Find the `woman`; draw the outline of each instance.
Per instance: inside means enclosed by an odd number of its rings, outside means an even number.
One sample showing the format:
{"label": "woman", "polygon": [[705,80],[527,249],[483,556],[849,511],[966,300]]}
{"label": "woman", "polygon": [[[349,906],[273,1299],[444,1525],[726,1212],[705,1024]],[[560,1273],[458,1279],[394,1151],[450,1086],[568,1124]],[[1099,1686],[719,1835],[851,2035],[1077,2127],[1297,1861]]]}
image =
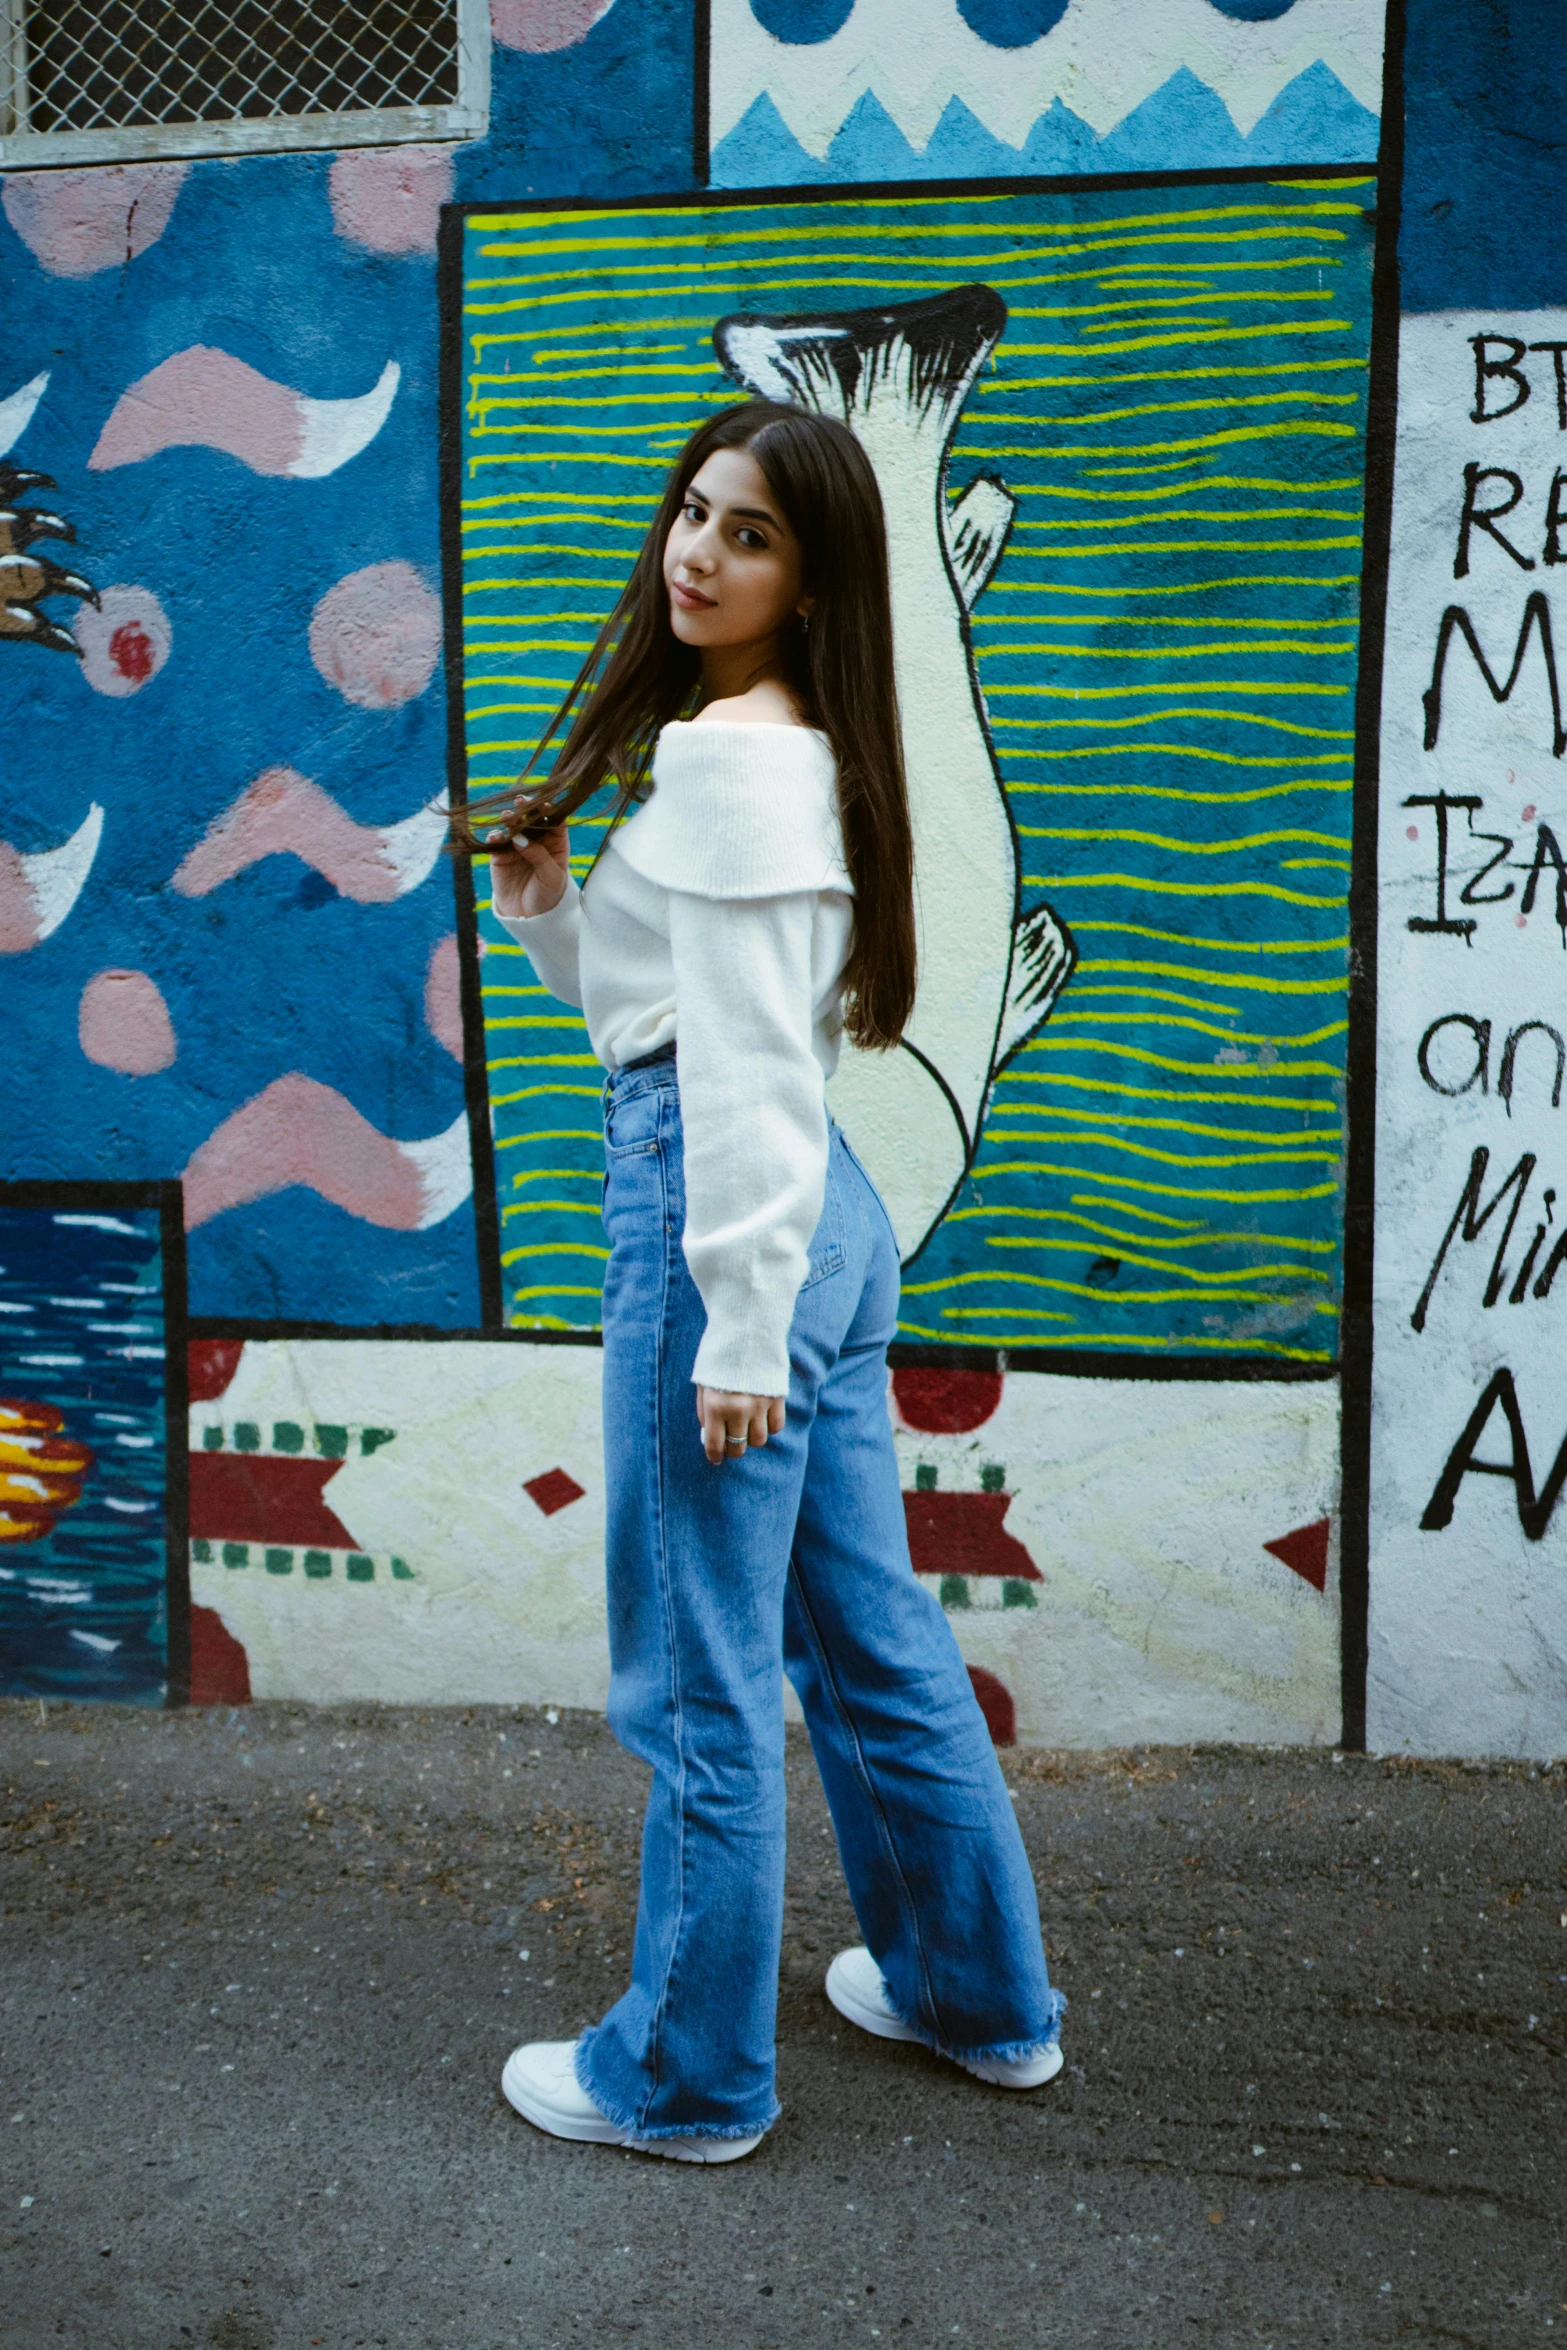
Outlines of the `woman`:
{"label": "woman", "polygon": [[[991,2083],[1032,2088],[1058,2071],[1060,1997],[1049,1985],[1028,1862],[984,1723],[945,1617],[912,1575],[885,1390],[900,1271],[886,1212],[823,1101],[843,1030],[871,1049],[895,1046],[914,1001],[913,858],[896,711],[884,522],[872,467],[846,428],[809,412],[753,401],[710,419],[682,453],[627,588],[567,700],[577,714],[545,787],[468,811],[469,844],[490,851],[494,909],[552,993],[583,1007],[606,1080],[604,1401],[612,1728],[653,1769],[630,1988],[580,2041],[519,2047],[502,2076],[513,2107],[551,2133],[707,2163],[749,2154],[775,2118],[774,2032],[785,1857],[782,1672],[801,1697],[866,1946],[838,1955],[825,1985],[838,2012],[880,2038],[921,2042]],[[622,787],[614,822],[581,892],[569,876],[566,818],[609,778]]]}

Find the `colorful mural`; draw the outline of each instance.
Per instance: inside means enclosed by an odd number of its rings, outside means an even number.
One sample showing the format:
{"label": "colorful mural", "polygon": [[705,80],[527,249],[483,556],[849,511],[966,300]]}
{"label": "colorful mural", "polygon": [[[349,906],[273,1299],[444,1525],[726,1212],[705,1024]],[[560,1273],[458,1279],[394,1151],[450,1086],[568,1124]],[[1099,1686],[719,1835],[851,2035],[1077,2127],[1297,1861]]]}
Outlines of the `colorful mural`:
{"label": "colorful mural", "polygon": [[[462,525],[469,781],[487,786],[519,763],[613,598],[672,451],[707,408],[744,388],[831,408],[859,429],[878,469],[890,518],[899,668],[918,853],[931,865],[961,850],[964,887],[927,900],[912,1052],[846,1058],[833,1102],[886,1192],[909,1266],[902,1330],[914,1342],[1228,1353],[1325,1368],[1334,1361],[1341,1192],[1348,866],[1370,249],[1364,180],[1172,191],[1154,204],[1111,194],[911,198],[468,216],[465,265]],[[595,1079],[580,1018],[546,998],[500,930],[484,925],[483,993],[509,1317],[514,1326],[592,1328],[597,1319]]]}
{"label": "colorful mural", "polygon": [[865,438],[886,494],[922,860],[964,841],[966,891],[929,906],[914,1052],[843,1065],[834,1101],[887,1190],[907,1262],[891,1401],[914,1568],[948,1609],[995,1735],[1073,1743],[1208,1736],[1544,1753],[1567,1743],[1567,1667],[1550,1565],[1561,1505],[1549,1314],[1563,1281],[1550,1139],[1564,1024],[1551,1007],[1567,817],[1555,794],[1567,277],[1551,234],[1559,12],[1536,0],[1458,12],[1436,0],[598,0],[493,0],[490,129],[464,141],[8,172],[0,194],[8,356],[0,383],[0,664],[13,684],[0,786],[0,947],[7,979],[0,1215],[0,1687],[52,1696],[602,1701],[598,1078],[576,1013],[549,1001],[441,848],[447,793],[515,773],[621,579],[669,457],[692,422],[748,387],[831,409]]}
{"label": "colorful mural", "polygon": [[1355,0],[1176,0],[1128,11],[1123,0],[712,0],[711,93],[712,183],[728,188],[850,181],[954,180],[1372,162],[1377,158],[1382,69],[1382,10]]}
{"label": "colorful mural", "polygon": [[[184,1621],[170,1637],[169,1444],[171,1395],[166,1352],[167,1323],[181,1324],[176,1203],[150,1187],[56,1187],[49,1198],[21,1186],[0,1188],[0,1694],[160,1702],[183,1668]],[[182,1576],[173,1587],[177,1611],[184,1597]]]}

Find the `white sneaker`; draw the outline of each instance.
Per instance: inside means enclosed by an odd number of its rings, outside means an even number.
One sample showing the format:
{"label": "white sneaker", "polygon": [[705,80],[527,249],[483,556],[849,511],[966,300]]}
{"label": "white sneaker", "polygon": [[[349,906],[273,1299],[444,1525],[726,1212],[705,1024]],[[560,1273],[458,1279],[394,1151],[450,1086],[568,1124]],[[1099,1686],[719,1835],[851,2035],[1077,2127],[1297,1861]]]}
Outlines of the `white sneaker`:
{"label": "white sneaker", "polygon": [[[861,2029],[879,2038],[928,2045],[897,2015],[888,1998],[880,1970],[867,1948],[860,1946],[838,1953],[828,1969],[825,1985],[828,1998],[838,2012]],[[990,2084],[1018,2089],[1032,2089],[1053,2078],[1063,2065],[1059,2043],[1021,2059],[980,2058],[956,2061],[970,2074]]]}
{"label": "white sneaker", "polygon": [[501,2086],[508,2102],[527,2120],[548,2133],[567,2140],[601,2143],[677,2160],[702,2163],[724,2163],[744,2158],[761,2142],[762,2132],[740,2138],[690,2137],[643,2139],[615,2125],[582,2089],[575,2076],[575,2042],[525,2044],[512,2052],[503,2070]]}

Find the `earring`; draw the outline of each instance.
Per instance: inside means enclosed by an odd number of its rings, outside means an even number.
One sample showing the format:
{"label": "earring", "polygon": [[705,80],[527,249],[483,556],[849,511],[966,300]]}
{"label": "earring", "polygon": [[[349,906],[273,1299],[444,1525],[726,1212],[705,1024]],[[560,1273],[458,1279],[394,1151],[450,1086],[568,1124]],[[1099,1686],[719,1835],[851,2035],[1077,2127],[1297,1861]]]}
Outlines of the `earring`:
{"label": "earring", "polygon": [[800,624],[802,636],[808,637],[810,628],[810,615],[808,611],[800,613]]}

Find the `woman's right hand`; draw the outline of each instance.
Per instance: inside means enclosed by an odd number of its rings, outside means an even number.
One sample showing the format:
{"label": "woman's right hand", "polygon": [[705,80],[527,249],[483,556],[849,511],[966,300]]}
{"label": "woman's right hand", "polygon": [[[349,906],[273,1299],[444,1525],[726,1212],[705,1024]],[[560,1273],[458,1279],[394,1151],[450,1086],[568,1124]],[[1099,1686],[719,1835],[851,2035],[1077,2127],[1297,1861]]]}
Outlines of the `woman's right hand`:
{"label": "woman's right hand", "polygon": [[492,906],[496,914],[512,918],[531,918],[550,912],[563,897],[569,877],[569,829],[563,823],[535,837],[515,840],[499,825],[483,837],[490,861]]}

